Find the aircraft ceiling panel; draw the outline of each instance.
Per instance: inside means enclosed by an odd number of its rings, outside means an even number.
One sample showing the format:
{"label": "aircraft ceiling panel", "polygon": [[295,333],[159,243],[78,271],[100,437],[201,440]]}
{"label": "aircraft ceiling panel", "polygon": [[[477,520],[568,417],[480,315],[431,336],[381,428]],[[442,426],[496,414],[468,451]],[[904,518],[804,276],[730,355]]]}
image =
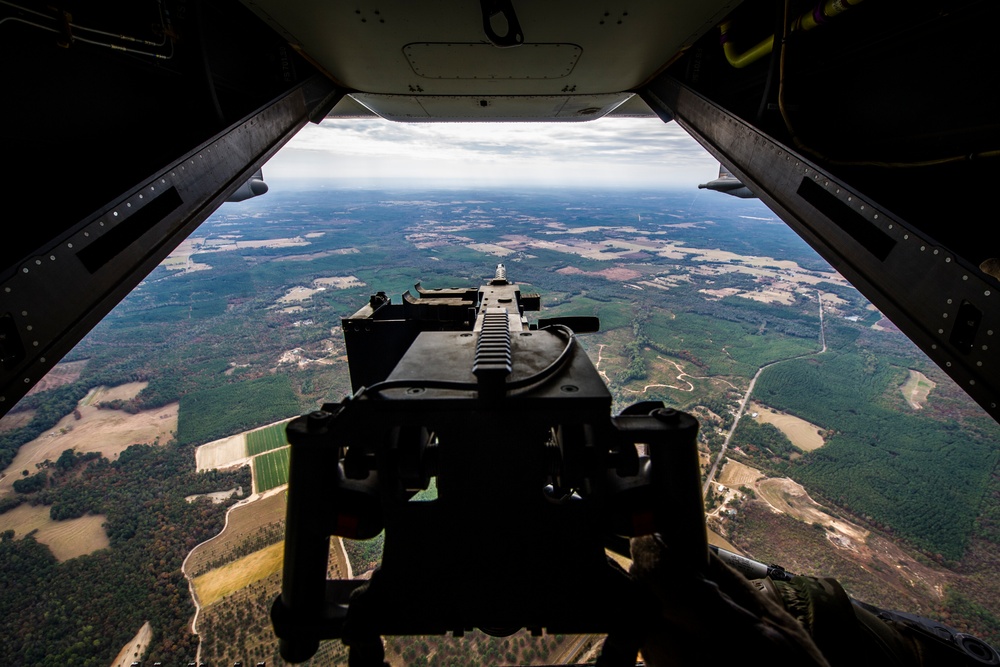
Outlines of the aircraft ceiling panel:
{"label": "aircraft ceiling panel", "polygon": [[585,121],[600,118],[626,102],[634,95],[630,93],[620,93],[600,95],[530,96],[409,96],[356,93],[352,96],[358,102],[385,119],[403,122],[511,121]]}
{"label": "aircraft ceiling panel", "polygon": [[[677,53],[713,27],[719,19],[740,3],[732,0],[690,1],[639,0],[632,2],[518,2],[513,4],[525,43],[515,48],[496,48],[488,43],[479,2],[451,0],[429,4],[395,0],[372,2],[285,2],[281,0],[245,0],[245,4],[287,39],[302,54],[341,85],[357,91],[384,94],[473,95],[548,95],[570,92],[585,94],[631,91],[657,73]],[[448,44],[475,48],[475,55],[452,60]]]}
{"label": "aircraft ceiling panel", "polygon": [[481,80],[497,81],[535,79],[557,79],[569,77],[580,59],[583,50],[575,44],[565,43],[548,44],[538,43],[526,44],[519,48],[501,49],[483,42],[449,43],[415,43],[406,45],[402,50],[414,74],[427,79]]}

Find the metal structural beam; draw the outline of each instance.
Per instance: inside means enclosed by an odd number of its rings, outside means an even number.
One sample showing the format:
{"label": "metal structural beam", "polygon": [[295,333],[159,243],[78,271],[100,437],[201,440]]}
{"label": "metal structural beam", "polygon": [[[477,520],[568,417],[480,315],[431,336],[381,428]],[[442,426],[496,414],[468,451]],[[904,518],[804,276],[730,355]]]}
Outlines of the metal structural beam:
{"label": "metal structural beam", "polygon": [[326,78],[315,75],[172,162],[75,225],[36,254],[22,259],[12,274],[0,285],[3,306],[0,312],[0,417],[5,413],[201,223],[311,119],[319,122],[341,96]]}
{"label": "metal structural beam", "polygon": [[809,159],[789,148],[675,79],[663,76],[642,92],[644,99],[665,121],[674,119],[875,305],[994,418],[1000,420],[998,390],[1000,367],[995,349],[1000,343],[1000,316],[997,289],[983,280],[976,266],[952,250],[919,233],[916,227]]}

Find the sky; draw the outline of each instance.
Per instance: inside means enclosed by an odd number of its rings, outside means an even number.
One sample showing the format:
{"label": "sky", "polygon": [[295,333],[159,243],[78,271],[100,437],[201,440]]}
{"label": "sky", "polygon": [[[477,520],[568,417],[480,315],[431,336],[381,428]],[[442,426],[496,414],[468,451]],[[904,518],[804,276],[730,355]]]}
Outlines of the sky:
{"label": "sky", "polygon": [[319,125],[309,124],[263,167],[266,183],[321,179],[354,187],[479,187],[486,186],[545,187],[563,186],[627,188],[694,187],[717,177],[719,165],[701,146],[674,122],[665,124],[657,118],[608,118],[585,122],[557,123],[401,123],[377,119],[351,119],[325,120]]}

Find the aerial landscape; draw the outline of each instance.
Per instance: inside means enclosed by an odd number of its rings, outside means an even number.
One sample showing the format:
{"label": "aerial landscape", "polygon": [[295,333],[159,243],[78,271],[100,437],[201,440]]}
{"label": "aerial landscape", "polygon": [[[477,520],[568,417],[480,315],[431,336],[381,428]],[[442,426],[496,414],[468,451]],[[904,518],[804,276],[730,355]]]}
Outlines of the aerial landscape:
{"label": "aerial landscape", "polygon": [[[1000,427],[832,267],[761,203],[694,189],[340,189],[302,186],[221,207],[172,253],[0,423],[0,635],[0,659],[11,665],[128,665],[139,660],[169,664],[281,664],[268,613],[280,588],[289,449],[283,432],[286,421],[351,393],[341,321],[382,290],[396,301],[417,282],[427,288],[480,286],[503,261],[510,280],[541,296],[542,316],[598,316],[601,331],[578,337],[613,395],[615,413],[640,400],[658,400],[699,418],[706,514],[711,542],[796,573],[835,576],[853,597],[882,607],[921,614],[1000,645]],[[473,631],[460,638],[387,637],[387,660],[393,665],[556,664],[593,661],[599,636],[492,637]],[[336,540],[327,569],[332,578],[367,577],[379,561],[381,541]],[[330,640],[309,664],[347,664],[346,648]]]}

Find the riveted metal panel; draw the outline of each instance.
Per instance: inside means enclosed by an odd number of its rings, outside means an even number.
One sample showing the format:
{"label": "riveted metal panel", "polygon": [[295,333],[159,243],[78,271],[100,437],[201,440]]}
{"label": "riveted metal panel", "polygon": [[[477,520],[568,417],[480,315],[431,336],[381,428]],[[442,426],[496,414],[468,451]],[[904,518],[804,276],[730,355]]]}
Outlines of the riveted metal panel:
{"label": "riveted metal panel", "polygon": [[283,95],[180,158],[76,225],[38,254],[21,260],[12,275],[0,285],[0,317],[5,323],[0,332],[0,416],[6,412],[211,213],[314,115],[321,119],[335,101],[331,84],[319,76]]}
{"label": "riveted metal panel", "polygon": [[645,99],[663,118],[677,121],[874,304],[989,413],[1000,421],[998,386],[1000,363],[995,352],[1000,334],[999,293],[972,264],[947,247],[921,233],[911,224],[811,161],[672,78],[664,77],[642,92]]}

